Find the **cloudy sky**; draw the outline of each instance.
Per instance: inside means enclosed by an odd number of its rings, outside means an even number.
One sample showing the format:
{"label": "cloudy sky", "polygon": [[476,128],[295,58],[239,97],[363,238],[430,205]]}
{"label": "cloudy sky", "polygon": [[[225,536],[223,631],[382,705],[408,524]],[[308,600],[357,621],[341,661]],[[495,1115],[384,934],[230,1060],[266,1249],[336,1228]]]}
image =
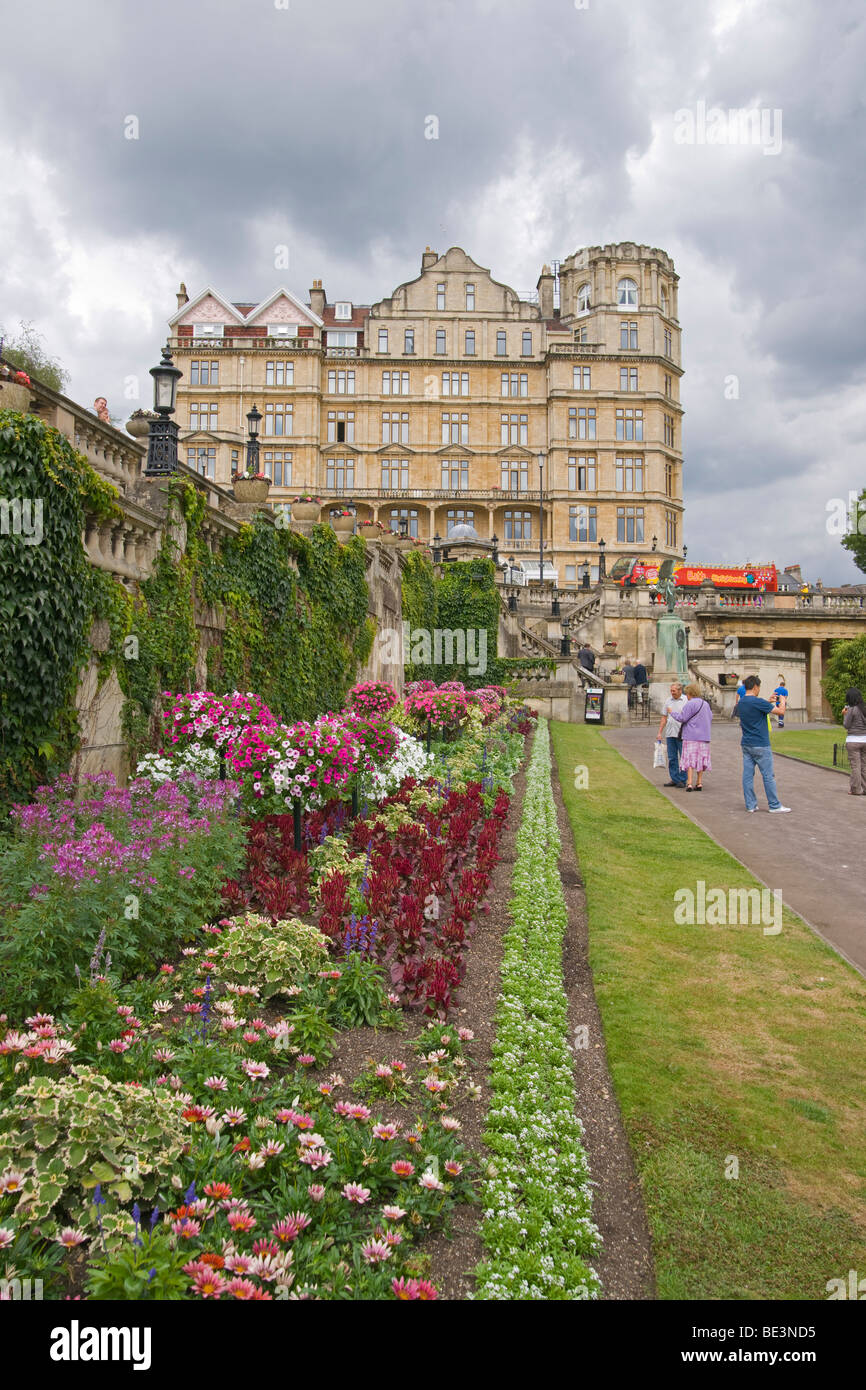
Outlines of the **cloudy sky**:
{"label": "cloudy sky", "polygon": [[[123,398],[127,377],[140,377],[144,405],[180,279],[193,295],[210,283],[232,300],[258,300],[283,281],[303,299],[316,276],[330,295],[369,303],[418,272],[422,248],[458,245],[520,292],[534,287],[542,263],[583,246],[628,239],[667,249],[679,270],[684,363],[686,540],[693,560],[801,562],[811,578],[840,583],[863,579],[827,527],[828,503],[864,486],[864,97],[866,13],[861,0],[146,0],[29,0],[4,12],[0,58],[0,325],[9,333],[31,320],[72,375],[68,393],[85,404],[106,394],[113,416],[124,418],[136,402]],[[713,110],[758,112],[754,132]],[[290,269],[274,270],[274,247],[288,245]]]}

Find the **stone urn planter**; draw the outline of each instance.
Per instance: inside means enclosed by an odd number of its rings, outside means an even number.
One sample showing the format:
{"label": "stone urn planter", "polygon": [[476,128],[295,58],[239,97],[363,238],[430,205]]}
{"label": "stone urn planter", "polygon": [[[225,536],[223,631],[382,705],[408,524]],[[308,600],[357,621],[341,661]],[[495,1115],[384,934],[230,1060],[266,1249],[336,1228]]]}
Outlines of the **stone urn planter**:
{"label": "stone urn planter", "polygon": [[330,518],[330,523],[333,529],[338,536],[349,536],[354,532],[355,518],[351,513],[347,515],[335,515]]}
{"label": "stone urn planter", "polygon": [[403,539],[398,533],[388,530],[379,533],[379,538],[383,544],[396,547],[401,545]]}
{"label": "stone urn planter", "polygon": [[359,527],[359,532],[366,540],[379,540],[383,538],[384,533],[379,524],[371,521],[363,521]]}
{"label": "stone urn planter", "polygon": [[142,439],[149,437],[151,420],[157,418],[156,412],[148,412],[140,408],[132,414],[126,424],[126,432],[135,438]]}
{"label": "stone urn planter", "polygon": [[9,409],[24,413],[29,412],[32,393],[32,388],[9,380],[3,380],[0,384],[0,409]]}
{"label": "stone urn planter", "polygon": [[233,492],[236,501],[242,503],[260,503],[267,500],[270,487],[270,480],[266,478],[260,479],[239,476],[233,480]]}
{"label": "stone urn planter", "polygon": [[291,505],[292,511],[292,519],[298,521],[317,521],[319,518],[321,507],[320,503],[316,500],[301,500],[299,501],[293,501]]}

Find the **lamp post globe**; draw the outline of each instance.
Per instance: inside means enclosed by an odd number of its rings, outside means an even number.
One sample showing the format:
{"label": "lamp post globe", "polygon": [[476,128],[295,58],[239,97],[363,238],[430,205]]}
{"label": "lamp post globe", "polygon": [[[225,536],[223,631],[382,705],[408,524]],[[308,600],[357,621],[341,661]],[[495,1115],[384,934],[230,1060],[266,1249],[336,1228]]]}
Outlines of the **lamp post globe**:
{"label": "lamp post globe", "polygon": [[169,343],[163,347],[160,363],[149,370],[154,382],[154,409],[157,417],[151,420],[148,441],[148,453],[144,474],[149,477],[170,475],[176,471],[178,462],[178,424],[169,417],[175,413],[177,383],[184,373],[173,363]]}

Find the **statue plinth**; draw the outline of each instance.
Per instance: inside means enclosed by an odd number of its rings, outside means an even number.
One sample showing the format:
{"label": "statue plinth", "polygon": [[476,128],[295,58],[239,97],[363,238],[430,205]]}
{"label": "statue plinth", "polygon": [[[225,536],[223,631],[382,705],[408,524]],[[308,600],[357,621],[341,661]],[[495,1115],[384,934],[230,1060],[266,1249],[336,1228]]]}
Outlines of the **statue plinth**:
{"label": "statue plinth", "polygon": [[656,651],[653,674],[656,680],[662,680],[666,677],[687,677],[688,669],[685,624],[679,616],[671,612],[665,612],[656,620]]}

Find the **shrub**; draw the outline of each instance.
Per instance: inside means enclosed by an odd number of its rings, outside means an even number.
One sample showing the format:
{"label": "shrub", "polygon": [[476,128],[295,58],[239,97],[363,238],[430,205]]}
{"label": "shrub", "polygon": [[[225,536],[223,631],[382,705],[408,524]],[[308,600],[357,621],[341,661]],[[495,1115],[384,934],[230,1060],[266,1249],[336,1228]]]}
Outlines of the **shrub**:
{"label": "shrub", "polygon": [[261,999],[265,1001],[297,984],[308,973],[325,967],[328,959],[328,947],[326,939],[316,928],[298,919],[289,919],[272,923],[253,912],[230,919],[231,924],[219,938],[220,977],[228,982],[239,984],[255,984],[261,986]]}
{"label": "shrub", "polygon": [[118,1206],[134,1200],[154,1200],[160,1185],[170,1180],[172,1165],[181,1152],[183,1140],[178,1101],[145,1087],[113,1082],[89,1067],[81,1067],[60,1078],[39,1077],[20,1087],[0,1115],[0,1175],[16,1171],[24,1176],[17,1191],[11,1218],[36,1223],[48,1237],[66,1220],[88,1232],[102,1227],[108,1235],[125,1231],[126,1221],[116,1219]]}
{"label": "shrub", "polygon": [[347,708],[363,713],[383,715],[396,705],[398,698],[393,686],[385,682],[368,681],[356,684],[348,693],[346,701]]}

